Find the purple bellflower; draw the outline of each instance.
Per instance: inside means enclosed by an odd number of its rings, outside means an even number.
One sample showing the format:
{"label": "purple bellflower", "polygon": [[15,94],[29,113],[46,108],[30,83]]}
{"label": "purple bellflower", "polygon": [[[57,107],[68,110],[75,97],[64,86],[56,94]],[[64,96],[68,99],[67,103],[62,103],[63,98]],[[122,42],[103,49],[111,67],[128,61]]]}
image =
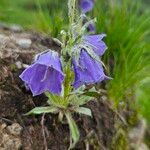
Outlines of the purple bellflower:
{"label": "purple bellflower", "polygon": [[73,59],[72,64],[73,62],[73,68],[75,75],[75,79],[73,85],[75,88],[76,89],[81,86],[85,84],[86,85],[97,83],[109,78],[110,77],[107,77],[104,73],[103,68],[101,63],[95,60],[87,53],[85,49],[81,49],[79,61],[79,63],[77,63],[77,61]]}
{"label": "purple bellflower", "polygon": [[96,31],[95,23],[90,23],[87,28],[87,31],[90,32],[95,33]]}
{"label": "purple bellflower", "polygon": [[98,34],[100,35],[90,35],[84,36],[82,41],[83,43],[84,44],[88,46],[92,47],[93,51],[99,56],[102,56],[105,52],[107,48],[106,44],[101,40],[107,35],[103,34]]}
{"label": "purple bellflower", "polygon": [[79,0],[79,3],[82,13],[86,13],[92,10],[94,6],[94,0]]}
{"label": "purple bellflower", "polygon": [[89,20],[85,14],[83,14],[82,17],[83,21],[83,25],[87,24],[88,23],[87,27],[87,31],[90,32],[95,33],[96,31],[96,29],[95,22],[91,20],[90,22]]}
{"label": "purple bellflower", "polygon": [[47,52],[39,54],[37,58],[34,63],[25,70],[23,72],[20,76],[20,77],[28,86],[32,92],[33,94],[33,96],[39,95],[47,91],[48,91],[54,94],[59,94],[61,93],[62,83],[64,79],[64,75],[62,71],[62,67],[61,64],[60,59],[57,52],[51,51],[47,51]]}
{"label": "purple bellflower", "polygon": [[[75,75],[75,79],[73,85],[76,89],[77,88],[85,84],[92,84],[100,82],[106,79],[110,79],[104,73],[104,71],[101,63],[90,56],[87,51],[83,48],[82,48],[80,53],[79,56],[79,60],[77,60],[73,59],[72,64],[73,64],[73,68]],[[101,40],[107,35],[103,34],[98,34],[100,35],[89,35],[83,36],[81,44],[82,45],[89,47],[93,50],[96,55],[101,56],[102,56],[107,48],[106,44]]]}

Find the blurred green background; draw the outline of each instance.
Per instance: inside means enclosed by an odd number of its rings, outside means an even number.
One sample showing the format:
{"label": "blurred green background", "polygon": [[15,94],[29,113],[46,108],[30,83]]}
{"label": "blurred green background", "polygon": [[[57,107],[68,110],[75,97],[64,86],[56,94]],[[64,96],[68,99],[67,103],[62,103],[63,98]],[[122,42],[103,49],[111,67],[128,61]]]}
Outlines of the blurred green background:
{"label": "blurred green background", "polygon": [[[138,107],[140,114],[144,116],[148,121],[150,123],[150,66],[150,10],[150,1],[148,0],[96,0],[96,4],[94,10],[89,15],[92,17],[97,17],[97,33],[105,32],[107,36],[105,40],[108,46],[108,49],[103,59],[107,67],[107,73],[114,79],[108,82],[107,87],[110,99],[115,102],[116,106],[117,106],[123,102],[128,102],[134,107]],[[0,0],[0,22],[11,24],[18,24],[22,25],[26,29],[31,29],[35,31],[41,32],[50,36],[59,37],[60,29],[67,29],[68,25],[67,12],[67,0],[6,0]]]}

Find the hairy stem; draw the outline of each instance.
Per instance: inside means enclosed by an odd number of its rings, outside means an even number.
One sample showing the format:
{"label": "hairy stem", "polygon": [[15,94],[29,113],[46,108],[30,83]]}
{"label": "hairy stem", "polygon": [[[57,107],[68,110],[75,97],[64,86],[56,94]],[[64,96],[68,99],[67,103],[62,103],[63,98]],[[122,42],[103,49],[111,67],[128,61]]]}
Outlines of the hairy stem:
{"label": "hairy stem", "polygon": [[75,21],[76,7],[76,0],[68,0],[68,10],[69,24],[69,39],[72,39],[73,35],[73,26]]}

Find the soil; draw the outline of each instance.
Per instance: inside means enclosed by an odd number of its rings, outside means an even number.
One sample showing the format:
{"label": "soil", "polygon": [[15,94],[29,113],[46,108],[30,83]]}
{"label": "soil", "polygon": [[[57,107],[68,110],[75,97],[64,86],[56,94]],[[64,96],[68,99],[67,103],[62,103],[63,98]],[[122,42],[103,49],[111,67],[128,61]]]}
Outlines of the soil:
{"label": "soil", "polygon": [[[69,146],[69,129],[67,124],[63,124],[58,121],[57,115],[47,114],[49,115],[29,116],[25,116],[23,115],[36,106],[45,106],[47,99],[44,95],[33,97],[30,91],[26,89],[24,84],[19,77],[19,76],[26,66],[31,64],[34,56],[38,53],[48,49],[54,49],[60,52],[60,48],[51,38],[43,36],[39,34],[27,31],[25,32],[19,31],[15,32],[8,29],[10,28],[0,28],[0,34],[3,39],[0,43],[0,109],[0,139],[5,142],[0,142],[0,150],[16,150],[20,149],[25,150],[43,150],[47,149],[54,150],[66,150]],[[121,120],[117,114],[111,109],[111,105],[107,98],[107,94],[101,98],[92,101],[86,106],[92,110],[93,118],[90,118],[86,116],[79,116],[75,113],[74,117],[79,127],[80,133],[80,140],[75,149],[78,150],[85,150],[87,147],[90,150],[104,150],[111,149],[110,146],[117,131],[116,132],[115,120]],[[32,42],[30,48],[24,49],[18,45],[16,41],[23,38],[24,39],[30,39]],[[14,132],[10,132],[9,128],[14,126],[14,124],[18,124],[21,129],[18,135],[13,135]],[[9,139],[14,139],[9,144],[9,140],[5,140],[6,134]],[[7,147],[4,145],[8,145]]]}

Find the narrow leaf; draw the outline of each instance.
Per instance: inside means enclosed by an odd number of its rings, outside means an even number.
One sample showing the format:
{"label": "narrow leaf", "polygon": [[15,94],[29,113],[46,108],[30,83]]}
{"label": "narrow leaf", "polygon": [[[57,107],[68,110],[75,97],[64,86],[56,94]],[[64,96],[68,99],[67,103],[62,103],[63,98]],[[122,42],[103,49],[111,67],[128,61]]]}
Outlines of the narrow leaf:
{"label": "narrow leaf", "polygon": [[89,92],[85,92],[82,94],[90,97],[98,98],[100,95],[100,93],[92,91],[87,91]]}
{"label": "narrow leaf", "polygon": [[93,99],[89,96],[83,95],[79,96],[79,97],[77,102],[79,106],[82,105],[86,104],[87,103]]}
{"label": "narrow leaf", "polygon": [[74,94],[72,95],[70,95],[69,100],[71,105],[73,105],[78,106],[83,105],[90,101],[91,100],[93,99],[89,96],[84,95],[82,94],[83,95],[77,94],[76,95]]}
{"label": "narrow leaf", "polygon": [[58,112],[58,109],[55,107],[37,107],[33,109],[24,115],[38,114],[47,113],[54,113]]}
{"label": "narrow leaf", "polygon": [[88,108],[83,107],[79,107],[75,109],[76,112],[82,114],[87,115],[91,117],[92,117],[92,113],[90,109]]}
{"label": "narrow leaf", "polygon": [[70,113],[67,113],[65,114],[69,125],[71,137],[73,140],[73,144],[71,141],[70,145],[70,148],[74,148],[76,143],[78,142],[80,135],[78,128]]}

